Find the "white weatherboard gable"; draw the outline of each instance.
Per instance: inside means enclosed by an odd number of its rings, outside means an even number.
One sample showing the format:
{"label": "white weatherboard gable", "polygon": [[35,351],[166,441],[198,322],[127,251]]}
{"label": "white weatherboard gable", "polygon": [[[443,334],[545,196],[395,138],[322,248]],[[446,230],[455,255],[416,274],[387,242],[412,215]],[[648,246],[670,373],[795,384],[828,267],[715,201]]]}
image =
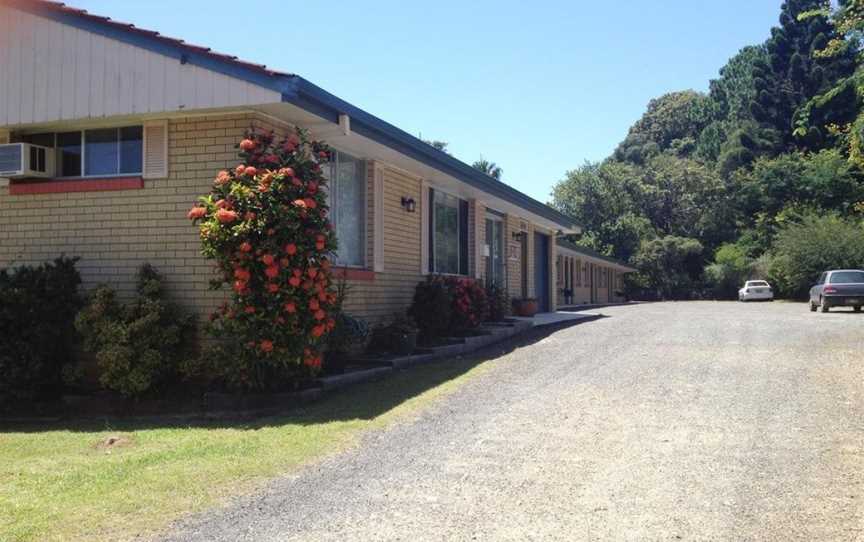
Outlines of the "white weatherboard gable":
{"label": "white weatherboard gable", "polygon": [[96,119],[106,117],[274,103],[282,101],[280,93],[245,81],[190,64],[182,64],[176,59],[46,18],[0,5],[0,126],[14,126],[77,119]]}

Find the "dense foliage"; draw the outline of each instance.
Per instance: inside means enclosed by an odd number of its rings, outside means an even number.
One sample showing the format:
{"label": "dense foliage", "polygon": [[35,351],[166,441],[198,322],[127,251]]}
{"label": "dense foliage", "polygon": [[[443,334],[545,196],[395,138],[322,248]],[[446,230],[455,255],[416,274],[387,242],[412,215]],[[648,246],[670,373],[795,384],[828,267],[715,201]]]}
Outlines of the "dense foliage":
{"label": "dense foliage", "polygon": [[75,315],[82,303],[77,289],[82,280],[75,266],[77,259],[60,258],[51,263],[0,270],[0,380],[0,398],[35,398],[60,393],[64,366],[71,361],[75,334],[74,323]]}
{"label": "dense foliage", "polygon": [[176,305],[166,301],[161,276],[148,264],[139,269],[136,298],[128,304],[120,304],[113,289],[107,286],[100,286],[93,293],[88,304],[77,316],[74,325],[83,338],[85,349],[94,354],[100,371],[100,383],[106,388],[130,397],[139,397],[155,390],[179,374],[181,366],[188,354],[189,334],[193,326],[192,318],[182,313]]}
{"label": "dense foliage", "polygon": [[338,300],[331,276],[331,254],[336,248],[336,240],[328,215],[323,165],[329,161],[330,150],[324,143],[310,139],[305,131],[299,129],[278,140],[272,132],[250,131],[239,146],[242,163],[233,170],[218,172],[211,191],[188,214],[199,226],[204,255],[216,262],[219,275],[213,286],[231,285],[231,300],[212,316],[211,331],[220,342],[208,358],[216,365],[207,372],[219,375],[232,387],[248,389],[285,387],[320,370],[326,335],[336,326],[334,310]]}
{"label": "dense foliage", "polygon": [[481,324],[488,316],[488,304],[485,290],[478,281],[463,277],[430,275],[425,281],[418,283],[408,314],[412,317],[420,333],[420,340],[427,344],[440,338],[475,328]]}
{"label": "dense foliage", "polygon": [[[802,285],[815,279],[815,270],[789,260],[790,243],[804,242],[805,236],[789,233],[818,228],[815,219],[826,215],[855,229],[864,209],[864,71],[861,65],[860,48],[864,17],[864,0],[846,0],[833,10],[822,0],[786,0],[781,7],[778,24],[764,43],[745,47],[727,62],[707,94],[689,90],[670,93],[654,99],[610,158],[598,163],[589,163],[568,172],[553,190],[553,204],[583,225],[585,233],[574,242],[630,262],[640,269],[639,275],[628,277],[629,292],[635,296],[685,298],[707,295],[733,297],[742,280],[767,277],[770,269],[776,269],[784,295],[800,295]],[[838,254],[820,265],[835,267],[849,261]]]}

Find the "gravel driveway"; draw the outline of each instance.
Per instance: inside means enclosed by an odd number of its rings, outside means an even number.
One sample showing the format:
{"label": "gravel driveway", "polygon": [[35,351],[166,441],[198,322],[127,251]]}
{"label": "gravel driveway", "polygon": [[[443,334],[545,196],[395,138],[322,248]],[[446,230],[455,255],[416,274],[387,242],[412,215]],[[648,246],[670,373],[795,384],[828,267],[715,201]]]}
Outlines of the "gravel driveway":
{"label": "gravel driveway", "polygon": [[357,448],[273,482],[267,490],[176,524],[168,540],[618,540],[864,540],[864,315],[841,311],[812,315],[803,304],[685,302],[601,309],[607,318],[561,330],[489,363],[493,366],[416,417],[384,430],[369,433]]}

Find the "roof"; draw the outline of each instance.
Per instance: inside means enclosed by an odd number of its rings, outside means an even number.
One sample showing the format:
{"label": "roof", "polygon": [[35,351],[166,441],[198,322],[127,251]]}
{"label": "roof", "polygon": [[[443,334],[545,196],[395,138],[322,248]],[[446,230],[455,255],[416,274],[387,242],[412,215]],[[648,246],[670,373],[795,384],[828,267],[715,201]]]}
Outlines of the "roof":
{"label": "roof", "polygon": [[563,229],[571,230],[579,228],[573,219],[477,169],[426,143],[418,138],[332,94],[295,74],[277,71],[260,64],[248,62],[231,55],[221,53],[124,22],[117,21],[50,0],[0,0],[0,5],[5,5],[178,59],[182,63],[188,63],[249,82],[281,93],[283,102],[292,104],[336,124],[340,114],[347,114],[351,119],[352,131],[388,147],[496,197],[500,198],[559,225]]}
{"label": "roof", "polygon": [[587,256],[612,263],[624,268],[629,272],[635,272],[638,270],[630,265],[622,261],[599,253],[589,248],[578,245],[564,239],[559,238],[555,241],[558,246],[578,253]]}

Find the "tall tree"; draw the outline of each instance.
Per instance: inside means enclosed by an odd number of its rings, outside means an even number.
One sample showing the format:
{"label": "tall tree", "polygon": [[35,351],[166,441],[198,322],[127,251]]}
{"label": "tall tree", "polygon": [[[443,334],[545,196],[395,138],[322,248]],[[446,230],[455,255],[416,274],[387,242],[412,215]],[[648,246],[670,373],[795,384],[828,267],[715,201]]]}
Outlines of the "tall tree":
{"label": "tall tree", "polygon": [[[751,106],[751,112],[756,120],[778,131],[787,146],[796,145],[792,134],[794,113],[811,97],[832,87],[842,78],[850,76],[854,69],[854,55],[847,53],[828,58],[817,56],[814,52],[824,49],[836,35],[827,15],[819,14],[803,18],[801,14],[812,14],[825,7],[825,0],[786,0],[781,7],[780,26],[772,29],[772,35],[765,44],[768,55],[767,61],[761,60],[756,63],[754,72],[757,95]],[[814,127],[797,140],[797,144],[809,148],[818,148],[822,142],[822,132]]]}
{"label": "tall tree", "polygon": [[503,170],[496,164],[487,160],[481,156],[480,160],[474,162],[471,166],[475,168],[498,180],[500,180],[503,173]]}
{"label": "tall tree", "polygon": [[712,103],[707,95],[691,90],[685,90],[666,94],[649,102],[646,112],[629,130],[628,135],[615,151],[614,157],[619,160],[640,164],[662,151],[675,147],[679,147],[688,139],[693,142],[700,132],[713,118]]}
{"label": "tall tree", "polygon": [[439,150],[446,153],[450,154],[448,149],[449,143],[444,141],[438,140],[430,140],[424,139],[421,134],[420,138],[422,141]]}

